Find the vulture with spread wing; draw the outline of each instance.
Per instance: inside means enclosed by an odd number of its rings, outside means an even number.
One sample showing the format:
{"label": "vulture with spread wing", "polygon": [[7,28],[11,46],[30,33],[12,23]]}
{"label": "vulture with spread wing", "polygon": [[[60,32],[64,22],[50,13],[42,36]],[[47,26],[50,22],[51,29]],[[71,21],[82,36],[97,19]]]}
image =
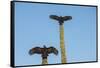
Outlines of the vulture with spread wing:
{"label": "vulture with spread wing", "polygon": [[44,48],[36,47],[33,48],[29,50],[29,54],[31,55],[36,54],[41,54],[42,56],[42,58],[47,58],[48,55],[52,53],[54,53],[56,56],[58,54],[58,50],[56,48],[52,47],[48,47],[48,49],[44,44]]}
{"label": "vulture with spread wing", "polygon": [[63,21],[71,20],[73,18],[70,16],[66,16],[62,17],[62,16],[50,15],[50,18],[55,20],[59,21],[60,26],[61,25],[65,22]]}

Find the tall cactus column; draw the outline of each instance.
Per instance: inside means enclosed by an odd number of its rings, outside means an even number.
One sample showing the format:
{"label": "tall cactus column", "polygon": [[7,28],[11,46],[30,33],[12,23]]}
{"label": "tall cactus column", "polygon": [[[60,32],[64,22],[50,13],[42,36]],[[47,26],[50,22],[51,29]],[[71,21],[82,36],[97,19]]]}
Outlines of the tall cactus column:
{"label": "tall cactus column", "polygon": [[42,58],[42,62],[43,66],[44,64],[48,64],[47,58]]}
{"label": "tall cactus column", "polygon": [[60,28],[60,43],[61,55],[61,62],[63,63],[67,63],[66,60],[67,60],[66,57],[65,45],[64,40],[64,24],[63,26],[65,20],[66,21],[72,19],[72,17],[71,16],[67,16],[61,17],[63,16],[50,15],[50,18],[58,21],[59,25],[60,25],[59,30]]}
{"label": "tall cactus column", "polygon": [[60,42],[61,54],[61,58],[62,56],[61,61],[62,63],[66,63],[66,53],[65,49],[64,36],[64,29],[63,25],[64,24],[60,25]]}

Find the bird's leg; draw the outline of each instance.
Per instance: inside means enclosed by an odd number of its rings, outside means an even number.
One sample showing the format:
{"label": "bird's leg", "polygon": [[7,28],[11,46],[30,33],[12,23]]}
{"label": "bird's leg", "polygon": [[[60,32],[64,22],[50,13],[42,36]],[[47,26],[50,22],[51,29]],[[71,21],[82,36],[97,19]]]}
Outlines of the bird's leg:
{"label": "bird's leg", "polygon": [[64,21],[60,20],[59,23],[59,25],[63,25]]}

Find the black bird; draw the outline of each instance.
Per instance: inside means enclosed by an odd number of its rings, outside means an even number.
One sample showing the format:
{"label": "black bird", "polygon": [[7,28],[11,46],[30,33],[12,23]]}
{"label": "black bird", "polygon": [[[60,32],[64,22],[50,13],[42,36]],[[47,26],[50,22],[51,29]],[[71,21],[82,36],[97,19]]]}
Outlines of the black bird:
{"label": "black bird", "polygon": [[62,17],[62,16],[50,15],[50,18],[55,20],[59,21],[60,26],[61,25],[65,22],[63,21],[71,20],[73,18],[70,16],[66,16]]}
{"label": "black bird", "polygon": [[52,47],[52,46],[47,48],[44,44],[44,47],[42,48],[39,47],[35,47],[29,50],[29,54],[31,55],[36,54],[41,54],[42,56],[42,58],[47,58],[48,55],[52,53],[56,55],[58,55],[58,50],[56,48]]}

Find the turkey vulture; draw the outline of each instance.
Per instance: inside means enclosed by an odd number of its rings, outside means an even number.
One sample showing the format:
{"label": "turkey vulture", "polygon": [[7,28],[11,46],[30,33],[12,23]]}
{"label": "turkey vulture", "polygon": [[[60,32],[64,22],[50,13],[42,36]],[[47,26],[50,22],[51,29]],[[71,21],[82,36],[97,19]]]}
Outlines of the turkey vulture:
{"label": "turkey vulture", "polygon": [[63,21],[71,20],[73,18],[70,16],[66,16],[62,17],[62,16],[50,15],[50,18],[55,20],[59,21],[60,26],[61,25],[65,22]]}
{"label": "turkey vulture", "polygon": [[48,47],[48,49],[44,44],[44,47],[43,48],[37,47],[35,47],[29,50],[29,54],[31,55],[36,54],[41,54],[43,56],[41,57],[47,58],[48,54],[54,53],[56,56],[58,54],[58,50],[56,48],[52,47]]}

